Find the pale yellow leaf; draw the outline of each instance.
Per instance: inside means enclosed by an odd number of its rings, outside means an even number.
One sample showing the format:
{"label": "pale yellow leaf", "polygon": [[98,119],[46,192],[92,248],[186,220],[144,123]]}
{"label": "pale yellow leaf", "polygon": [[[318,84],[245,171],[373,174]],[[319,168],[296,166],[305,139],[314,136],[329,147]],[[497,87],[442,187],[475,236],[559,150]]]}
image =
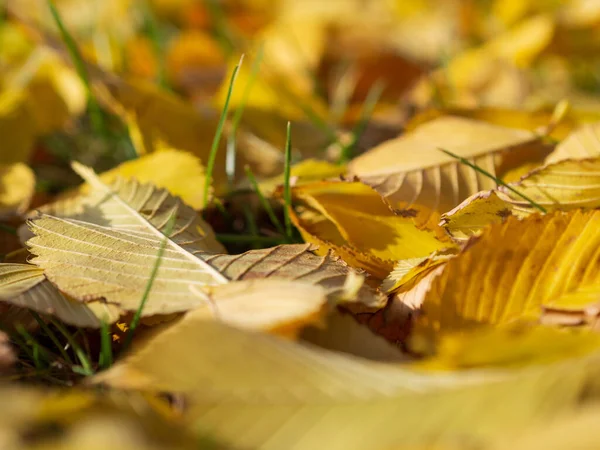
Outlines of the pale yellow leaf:
{"label": "pale yellow leaf", "polygon": [[121,164],[115,168],[99,175],[100,179],[108,184],[114,183],[117,177],[127,178],[134,178],[141,183],[151,183],[157,187],[166,189],[174,196],[180,197],[185,203],[196,209],[200,209],[204,206],[203,189],[205,178],[205,170],[197,157],[190,153],[174,149],[165,148],[158,151]]}
{"label": "pale yellow leaf", "polygon": [[321,286],[291,281],[275,279],[252,279],[243,281],[239,281],[212,288],[206,292],[197,292],[206,301],[203,305],[191,311],[185,316],[184,321],[195,321],[199,323],[206,320],[220,320],[240,328],[262,330],[283,336],[296,337],[299,330],[308,324],[320,321],[328,311],[326,291]]}
{"label": "pale yellow leaf", "polygon": [[0,301],[22,308],[28,308],[39,313],[52,315],[69,324],[81,327],[100,328],[101,322],[113,323],[120,317],[120,311],[117,307],[99,302],[84,304],[67,298],[47,280],[42,269],[26,264],[0,264]]}
{"label": "pale yellow leaf", "polygon": [[421,205],[442,213],[452,209],[469,196],[483,190],[491,189],[496,186],[496,182],[444,153],[439,148],[446,149],[468,160],[494,175],[502,177],[503,173],[526,162],[543,158],[546,150],[540,139],[530,131],[506,128],[464,118],[448,116],[436,119],[421,126],[411,132],[381,144],[350,162],[348,169],[350,174],[373,187],[395,207],[399,203]]}
{"label": "pale yellow leaf", "polygon": [[567,159],[586,159],[600,156],[600,122],[593,123],[584,125],[577,129],[566,137],[544,161],[548,164]]}
{"label": "pale yellow leaf", "polygon": [[207,322],[202,326],[189,322],[155,337],[144,350],[130,356],[97,379],[116,386],[139,387],[153,390],[186,393],[189,399],[188,417],[199,430],[209,433],[227,444],[242,448],[284,448],[307,449],[320,448],[325,441],[329,449],[398,448],[463,443],[482,448],[496,439],[516,433],[531,424],[546,420],[580,403],[584,391],[590,397],[596,392],[590,388],[600,369],[597,355],[580,358],[567,358],[564,362],[540,365],[512,371],[471,371],[463,373],[437,374],[418,372],[411,366],[376,363],[282,340],[270,336],[233,329],[217,322]]}
{"label": "pale yellow leaf", "polygon": [[[348,296],[346,281],[352,271],[341,261],[329,255],[321,257],[312,254],[310,245],[285,245],[267,249],[251,251],[241,255],[225,255],[210,226],[201,219],[199,215],[179,199],[149,184],[139,184],[136,180],[125,182],[120,178],[109,187],[88,168],[74,164],[76,170],[92,188],[90,195],[73,202],[77,207],[75,211],[69,207],[69,202],[59,203],[63,209],[55,208],[58,217],[44,215],[30,222],[34,237],[27,243],[35,257],[32,262],[43,268],[47,277],[68,295],[83,301],[104,298],[126,310],[133,311],[137,310],[162,242],[167,242],[164,253],[144,310],[144,315],[167,314],[189,310],[202,305],[205,300],[193,292],[211,286],[251,278],[280,278],[321,285],[329,296],[346,300]],[[382,307],[386,299],[365,285],[355,291],[356,307]],[[172,215],[176,217],[173,231],[166,240],[163,232]]]}
{"label": "pale yellow leaf", "polygon": [[[562,160],[531,171],[518,182],[509,185],[543,208],[548,212],[578,209],[594,209],[600,207],[600,158],[578,160]],[[524,217],[539,210],[531,203],[504,186],[500,186],[497,191],[482,192],[474,195],[452,210],[442,216],[441,224],[456,240],[463,240],[480,232],[483,227],[495,223],[500,223],[511,215]]]}
{"label": "pale yellow leaf", "polygon": [[325,319],[323,324],[307,327],[302,330],[299,336],[301,340],[329,350],[340,352],[376,361],[399,362],[409,358],[401,352],[400,348],[390,343],[363,324],[358,323],[356,319],[349,314],[334,310]]}

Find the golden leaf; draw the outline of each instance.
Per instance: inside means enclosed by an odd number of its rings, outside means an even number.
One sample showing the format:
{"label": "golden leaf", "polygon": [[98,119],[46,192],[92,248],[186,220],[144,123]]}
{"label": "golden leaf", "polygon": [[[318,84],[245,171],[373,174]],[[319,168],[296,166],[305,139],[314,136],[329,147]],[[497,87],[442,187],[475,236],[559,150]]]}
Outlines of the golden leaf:
{"label": "golden leaf", "polygon": [[332,182],[322,182],[302,185],[292,189],[292,196],[310,209],[292,217],[306,240],[333,250],[341,256],[352,266],[363,269],[381,279],[385,278],[397,260],[427,256],[433,251],[443,248],[445,244],[437,240],[432,232],[418,229],[416,225],[418,209],[410,209],[395,213],[385,202],[378,193],[369,187],[360,183]]}
{"label": "golden leaf", "polygon": [[493,225],[456,257],[448,261],[443,272],[434,280],[422,306],[422,312],[416,323],[415,333],[429,339],[448,333],[459,332],[483,326],[497,326],[517,321],[536,321],[542,316],[542,307],[554,304],[596,302],[600,289],[599,262],[595,255],[600,239],[600,211],[585,212],[575,211],[568,213],[556,213],[544,216],[533,215],[522,220],[510,217],[505,223]]}

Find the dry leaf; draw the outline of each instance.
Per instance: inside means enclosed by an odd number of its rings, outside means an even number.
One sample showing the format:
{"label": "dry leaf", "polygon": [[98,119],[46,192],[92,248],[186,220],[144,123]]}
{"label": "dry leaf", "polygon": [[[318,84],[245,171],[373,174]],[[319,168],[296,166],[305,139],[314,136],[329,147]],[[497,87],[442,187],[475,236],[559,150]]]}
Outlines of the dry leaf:
{"label": "dry leaf", "polygon": [[288,337],[295,338],[301,328],[311,323],[319,322],[328,311],[326,291],[321,286],[291,281],[276,279],[249,279],[215,287],[205,292],[196,292],[205,300],[203,305],[189,312],[183,320],[199,322],[215,319],[223,321],[239,328],[261,330]]}
{"label": "dry leaf", "polygon": [[[180,197],[185,203],[198,210],[204,207],[203,189],[205,180],[205,170],[197,157],[190,153],[173,149],[159,147],[158,151],[121,164],[115,168],[99,175],[99,177],[104,183],[111,184],[119,177],[127,179],[134,178],[141,183],[151,183],[158,188],[165,188],[174,196]],[[53,214],[52,206],[42,208],[42,211]],[[84,185],[79,193],[89,193],[89,188]]]}
{"label": "dry leaf", "polygon": [[[216,241],[212,229],[190,208],[164,190],[159,190],[148,184],[141,185],[135,181],[124,182],[119,178],[111,188],[100,180],[89,168],[74,163],[74,168],[92,187],[91,195],[76,203],[78,210],[59,211],[62,218],[45,215],[31,221],[31,228],[35,236],[27,242],[31,252],[37,256],[31,261],[44,269],[45,275],[63,291],[74,298],[85,301],[102,298],[129,311],[137,310],[162,242],[166,242],[165,252],[144,309],[144,315],[165,314],[189,310],[202,305],[205,300],[192,292],[208,286],[225,284],[232,280],[269,277],[296,280],[323,286],[328,295],[344,297],[346,280],[350,271],[345,264],[329,255],[318,257],[310,252],[310,245],[292,245],[252,251],[239,255],[224,255],[221,245]],[[386,299],[365,286],[358,291],[358,301],[368,307],[381,307]],[[163,232],[172,215],[176,217],[174,229],[166,241]]]}
{"label": "dry leaf", "polygon": [[[504,223],[493,225],[456,257],[448,261],[443,272],[434,280],[422,306],[422,313],[416,322],[415,334],[419,340],[438,339],[445,334],[462,331],[484,326],[498,326],[516,321],[537,321],[542,315],[542,307],[557,305],[582,305],[597,302],[600,281],[595,241],[600,240],[600,211],[585,212],[576,211],[568,213],[556,213],[544,216],[534,215],[522,220],[511,217]],[[418,343],[426,347],[430,344]]]}
{"label": "dry leaf", "polygon": [[388,275],[397,260],[427,256],[433,251],[443,248],[447,245],[437,240],[431,231],[417,229],[418,217],[418,208],[394,212],[385,202],[380,195],[369,187],[360,183],[332,182],[323,182],[302,185],[291,190],[293,197],[304,204],[307,209],[297,215],[293,213],[292,218],[306,241],[320,245],[322,249],[332,249],[351,265],[363,269],[382,280]]}
{"label": "dry leaf", "polygon": [[443,117],[424,124],[412,132],[383,143],[350,162],[348,172],[376,189],[395,207],[399,203],[421,205],[439,212],[446,212],[474,193],[496,187],[496,182],[444,153],[439,148],[446,149],[466,159],[494,175],[501,177],[505,172],[526,162],[543,158],[545,151],[544,146],[537,136],[529,131],[505,128],[459,117]]}
{"label": "dry leaf", "polygon": [[[190,400],[189,417],[198,428],[233,446],[247,448],[283,448],[314,449],[326,442],[330,448],[358,449],[371,448],[398,448],[429,444],[468,442],[481,448],[498,438],[518,432],[529,424],[548,419],[577,404],[584,392],[594,395],[589,386],[598,371],[598,357],[573,358],[557,364],[535,366],[513,371],[474,371],[461,374],[431,374],[415,372],[414,368],[375,363],[289,342],[269,336],[229,328],[219,322],[208,322],[200,327],[191,322],[154,338],[144,350],[136,353],[96,379],[114,385],[187,393]],[[349,421],[360,425],[348,427]],[[243,434],[239,430],[253,430]]]}
{"label": "dry leaf", "polygon": [[[100,328],[102,321],[113,324],[119,317],[121,312],[117,307],[99,302],[95,302],[84,304],[64,297],[57,288],[52,285],[46,278],[43,270],[29,264],[0,264],[0,301],[21,308],[28,308],[39,313],[52,315],[69,324],[81,327]],[[22,317],[12,318],[9,324],[3,324],[13,326],[16,320],[21,320]],[[3,313],[3,319],[6,323],[6,313]],[[29,323],[32,318],[28,318]]]}
{"label": "dry leaf", "polygon": [[[558,211],[567,211],[575,209],[594,209],[600,207],[600,158],[577,160],[563,160],[531,171],[518,182],[509,184],[512,188],[549,212]],[[485,226],[502,222],[511,215],[523,217],[536,212],[539,208],[502,185],[498,190],[478,193],[466,200],[454,209],[443,215],[440,225],[445,227],[449,234],[457,240],[463,240],[480,232]]]}
{"label": "dry leaf", "polygon": [[578,160],[583,159],[592,158],[600,156],[600,141],[598,135],[600,132],[600,122],[584,125],[567,136],[546,159],[547,164],[553,163],[567,159],[574,159]]}

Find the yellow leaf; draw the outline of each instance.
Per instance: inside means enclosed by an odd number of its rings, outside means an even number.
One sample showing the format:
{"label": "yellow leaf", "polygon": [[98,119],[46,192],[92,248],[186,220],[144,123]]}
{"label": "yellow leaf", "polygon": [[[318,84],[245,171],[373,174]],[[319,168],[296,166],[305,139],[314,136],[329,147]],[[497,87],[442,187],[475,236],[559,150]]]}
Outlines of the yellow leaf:
{"label": "yellow leaf", "polygon": [[436,251],[427,257],[417,258],[411,258],[398,261],[394,267],[393,271],[389,275],[382,284],[381,289],[387,293],[392,293],[400,288],[404,285],[410,282],[418,282],[417,280],[428,273],[433,269],[447,262],[455,253],[455,249],[450,249],[446,251]]}
{"label": "yellow leaf", "polygon": [[[217,112],[211,109],[200,113],[191,104],[151,83],[141,80],[132,81],[113,78],[102,80],[109,86],[110,94],[101,91],[99,97],[106,106],[129,122],[135,124],[137,136],[136,147],[150,153],[166,147],[189,152],[197,156],[203,162],[208,161],[212,141],[218,122]],[[222,139],[213,174],[216,189],[223,188],[226,182],[225,171],[225,147]]]}
{"label": "yellow leaf", "polygon": [[511,217],[504,223],[493,225],[456,257],[448,261],[443,272],[434,280],[422,306],[422,312],[415,324],[415,332],[419,339],[434,340],[447,333],[461,332],[483,326],[496,326],[518,321],[537,321],[541,316],[543,306],[569,301],[574,302],[597,297],[600,290],[600,264],[595,255],[596,250],[600,244],[600,211],[585,212],[575,211],[568,213],[556,213],[544,216],[533,215],[521,220]]}
{"label": "yellow leaf", "polygon": [[[313,254],[311,245],[287,245],[252,251],[239,255],[226,255],[221,245],[216,240],[213,230],[196,212],[176,198],[150,184],[141,184],[134,180],[125,182],[120,177],[111,185],[106,184],[88,168],[74,162],[73,167],[93,188],[89,196],[58,203],[52,213],[60,217],[43,215],[30,221],[30,227],[35,236],[27,242],[31,253],[37,256],[31,261],[44,268],[46,276],[64,292],[82,301],[101,298],[119,305],[125,310],[136,311],[147,285],[163,241],[165,250],[144,309],[144,315],[167,314],[190,310],[206,302],[204,298],[194,293],[207,287],[252,278],[290,279],[323,286],[332,299],[346,301],[345,306],[359,308],[381,308],[385,303],[386,298],[367,286],[345,285],[353,273],[342,261],[328,254],[320,258]],[[174,229],[168,238],[163,233],[173,214],[175,218]]]}
{"label": "yellow leaf", "polygon": [[537,136],[529,131],[505,128],[469,119],[449,116],[436,119],[419,127],[414,131],[383,143],[350,162],[348,172],[376,189],[395,207],[400,202],[425,206],[441,213],[452,209],[467,197],[479,191],[494,188],[496,182],[438,150],[443,148],[461,156],[496,176],[502,177],[503,173],[525,162],[542,158],[546,150]]}
{"label": "yellow leaf", "polygon": [[600,335],[589,330],[568,329],[566,330],[537,325],[516,323],[499,327],[484,327],[479,329],[447,334],[441,337],[434,356],[416,364],[416,367],[429,370],[461,370],[475,368],[514,368],[537,364],[546,364],[574,357],[580,357],[600,348]]}
{"label": "yellow leaf", "polygon": [[441,216],[440,226],[443,226],[453,239],[459,241],[464,241],[477,234],[485,227],[489,225],[502,223],[508,217],[512,214],[512,206],[501,198],[496,191],[484,191],[475,194],[465,200],[459,205]]}
{"label": "yellow leaf", "polygon": [[[510,183],[513,188],[550,212],[559,210],[566,211],[580,208],[591,209],[600,207],[600,158],[579,160],[563,160],[532,171],[516,183]],[[524,217],[538,210],[531,203],[502,185],[497,191],[482,192],[474,195],[452,210],[442,216],[441,224],[456,240],[463,240],[477,233],[487,225],[503,222],[509,215]]]}
{"label": "yellow leaf", "polygon": [[351,265],[364,269],[381,279],[385,278],[397,260],[427,256],[433,251],[443,248],[444,244],[436,239],[433,233],[417,228],[414,217],[419,213],[416,209],[409,210],[404,217],[395,213],[383,200],[379,194],[369,187],[360,183],[332,182],[322,182],[302,185],[293,189],[293,197],[307,206],[310,210],[293,217],[307,241],[335,250]]}
{"label": "yellow leaf", "polygon": [[108,184],[112,184],[117,177],[134,178],[142,183],[151,183],[157,187],[167,189],[169,193],[180,198],[195,209],[202,209],[204,205],[203,190],[205,175],[205,170],[197,157],[190,153],[173,149],[162,149],[155,152],[123,163],[111,170],[100,174],[100,179]]}
{"label": "yellow leaf", "polygon": [[[301,185],[325,180],[338,178],[344,175],[346,171],[345,166],[333,164],[326,161],[322,161],[313,159],[306,159],[292,166],[290,172],[290,179],[292,186],[296,187]],[[260,182],[259,186],[262,192],[266,196],[271,196],[276,189],[284,184],[284,174],[264,180]]]}
{"label": "yellow leaf", "polygon": [[[474,119],[509,128],[527,129],[533,132],[546,128],[553,118],[554,112],[552,108],[522,109],[491,107],[463,108],[453,107],[441,109],[429,109],[414,116],[406,125],[406,131],[412,131],[423,124],[436,118],[450,115]],[[551,130],[548,136],[557,140],[562,140],[584,123],[597,121],[600,117],[599,113],[592,111],[582,111],[570,108]]]}
{"label": "yellow leaf", "polygon": [[226,444],[242,448],[279,448],[314,449],[326,442],[328,448],[360,449],[369,448],[415,448],[419,445],[467,443],[483,449],[496,439],[517,433],[532,423],[549,419],[596,395],[589,383],[594,384],[599,370],[597,352],[582,358],[570,358],[554,364],[542,364],[512,371],[498,370],[473,371],[455,374],[417,372],[411,365],[384,364],[353,358],[261,334],[234,329],[217,322],[207,322],[202,326],[190,322],[153,338],[143,351],[137,352],[100,376],[97,380],[124,387],[141,387],[153,390],[186,393],[190,401],[188,415],[199,430],[209,433]]}
{"label": "yellow leaf", "polygon": [[567,159],[585,159],[600,156],[600,141],[598,135],[600,132],[600,121],[595,123],[583,125],[565,138],[545,160],[547,164],[553,163]]}
{"label": "yellow leaf", "polygon": [[20,163],[5,165],[0,165],[0,217],[5,217],[24,213],[28,207],[35,190],[35,177],[33,172],[26,164]]}
{"label": "yellow leaf", "polygon": [[28,308],[43,314],[50,314],[69,324],[81,327],[100,328],[102,320],[111,323],[117,320],[121,314],[119,308],[102,302],[94,302],[85,304],[65,298],[57,288],[52,285],[46,278],[43,270],[29,264],[0,264],[0,301],[22,308]]}
{"label": "yellow leaf", "polygon": [[256,279],[230,283],[222,286],[214,287],[205,294],[199,293],[206,301],[203,305],[191,311],[185,316],[184,321],[193,321],[202,327],[201,322],[208,320],[220,320],[240,328],[266,331],[283,336],[295,338],[300,329],[311,323],[319,322],[327,311],[327,300],[326,291],[321,286],[285,280],[269,279]]}

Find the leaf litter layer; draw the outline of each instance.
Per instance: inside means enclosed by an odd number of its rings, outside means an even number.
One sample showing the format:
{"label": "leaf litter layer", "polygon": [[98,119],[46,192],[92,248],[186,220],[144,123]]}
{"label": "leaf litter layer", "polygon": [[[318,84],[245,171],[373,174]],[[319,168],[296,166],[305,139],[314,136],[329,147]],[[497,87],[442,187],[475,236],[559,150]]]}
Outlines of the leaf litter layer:
{"label": "leaf litter layer", "polygon": [[589,424],[597,417],[600,361],[599,300],[598,174],[600,103],[596,76],[598,8],[575,1],[541,4],[496,0],[487,5],[467,1],[373,2],[350,0],[320,4],[282,0],[217,2],[109,0],[96,5],[80,0],[22,0],[4,2],[0,15],[0,375],[3,379],[0,445],[9,448],[421,448],[526,448],[559,445],[558,429],[572,443],[593,448],[599,441]]}

